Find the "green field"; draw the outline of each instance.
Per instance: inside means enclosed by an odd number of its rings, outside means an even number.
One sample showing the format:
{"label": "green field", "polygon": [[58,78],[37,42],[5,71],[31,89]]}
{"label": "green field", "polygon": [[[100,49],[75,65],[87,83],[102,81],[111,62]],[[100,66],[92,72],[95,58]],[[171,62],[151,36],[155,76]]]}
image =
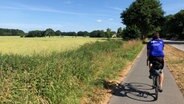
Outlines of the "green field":
{"label": "green field", "polygon": [[[55,40],[58,40],[58,44],[62,40],[69,40],[65,42],[70,42],[70,44],[78,44],[77,49],[67,51],[50,53],[49,55],[42,55],[38,54],[32,55],[26,55],[20,51],[23,48],[18,49],[19,54],[0,54],[0,104],[87,104],[99,104],[102,100],[104,96],[103,92],[104,88],[103,86],[104,80],[113,79],[117,78],[118,73],[120,73],[127,64],[132,61],[141,50],[143,46],[140,41],[129,41],[111,40],[100,42],[93,42],[99,39],[79,38],[67,38],[63,39],[53,38],[13,38],[8,40],[5,36],[1,41],[3,44],[3,41],[15,46],[14,49],[19,46],[12,43],[13,42],[17,43],[27,42],[26,46],[30,45],[29,43],[33,44],[40,41],[49,45],[46,40],[52,40],[50,44],[55,42]],[[89,40],[87,42],[85,45],[83,40]],[[39,46],[35,45],[36,49],[39,50]],[[80,40],[84,45],[79,44]],[[30,52],[26,50],[27,54]],[[33,53],[32,49],[29,50]],[[52,45],[54,47],[56,46]]]}
{"label": "green field", "polygon": [[6,36],[1,36],[0,39],[0,53],[5,54],[13,54],[26,55],[30,55],[39,53],[45,54],[49,54],[53,52],[59,52],[63,51],[72,50],[77,48],[86,43],[88,43],[98,41],[102,41],[102,39],[95,38],[81,37],[54,37],[48,38],[50,37],[38,38],[25,38]]}

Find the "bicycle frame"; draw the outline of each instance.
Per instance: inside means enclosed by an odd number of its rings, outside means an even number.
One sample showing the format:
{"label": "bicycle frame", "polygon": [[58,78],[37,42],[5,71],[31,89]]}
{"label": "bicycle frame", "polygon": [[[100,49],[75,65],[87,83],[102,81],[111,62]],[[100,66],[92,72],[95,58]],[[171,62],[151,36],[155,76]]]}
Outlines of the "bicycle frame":
{"label": "bicycle frame", "polygon": [[159,80],[161,69],[157,70],[155,69],[151,69],[155,71],[156,72],[152,74],[153,86],[153,87],[155,91],[155,100],[159,99],[158,98],[159,86],[159,84],[160,80]]}
{"label": "bicycle frame", "polygon": [[153,81],[153,87],[155,91],[155,100],[159,99],[158,98],[158,94],[159,90],[158,92],[159,88],[159,76],[154,76],[152,77]]}

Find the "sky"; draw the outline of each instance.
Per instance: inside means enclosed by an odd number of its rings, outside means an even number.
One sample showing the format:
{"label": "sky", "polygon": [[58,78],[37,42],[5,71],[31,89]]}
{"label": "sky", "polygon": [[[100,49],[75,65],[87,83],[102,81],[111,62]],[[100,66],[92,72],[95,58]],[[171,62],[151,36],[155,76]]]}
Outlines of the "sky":
{"label": "sky", "polygon": [[[74,32],[82,31],[86,31],[90,32],[94,30],[105,30],[109,28],[114,31],[115,31],[120,27],[125,27],[121,22],[120,13],[130,6],[130,5],[134,0],[0,0],[0,28],[9,28],[20,29],[26,32],[33,30],[44,30],[48,28],[52,28],[54,31],[59,30],[63,32],[67,32],[76,31]],[[166,15],[170,14],[174,14],[178,12],[182,9],[184,9],[184,0],[160,0],[163,9]]]}

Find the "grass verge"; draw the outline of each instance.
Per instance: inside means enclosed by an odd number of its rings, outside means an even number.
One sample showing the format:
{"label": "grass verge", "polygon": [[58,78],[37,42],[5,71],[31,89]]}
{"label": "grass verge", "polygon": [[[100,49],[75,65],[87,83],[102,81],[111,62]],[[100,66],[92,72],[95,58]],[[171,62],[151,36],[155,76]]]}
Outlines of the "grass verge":
{"label": "grass verge", "polygon": [[165,48],[166,56],[165,56],[167,64],[175,79],[177,84],[178,85],[180,89],[184,96],[184,78],[183,80],[184,72],[184,52],[171,46],[167,45],[166,46]]}
{"label": "grass verge", "polygon": [[83,103],[98,104],[102,101],[104,97],[103,89],[103,80],[114,79],[118,78],[118,73],[121,72],[122,68],[126,66],[128,62],[131,62],[141,50],[143,46],[140,41],[128,41],[124,42],[122,41],[110,40],[110,41],[91,43],[86,44],[76,50],[59,53],[52,53],[51,55],[45,56],[35,55],[31,56],[11,55],[0,55],[0,102],[3,103],[38,104],[79,104]]}

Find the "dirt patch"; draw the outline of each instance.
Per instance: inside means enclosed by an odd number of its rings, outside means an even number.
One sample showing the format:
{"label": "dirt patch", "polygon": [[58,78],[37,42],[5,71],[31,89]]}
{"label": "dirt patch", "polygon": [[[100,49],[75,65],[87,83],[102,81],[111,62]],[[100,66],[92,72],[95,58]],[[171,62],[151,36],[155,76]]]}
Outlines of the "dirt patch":
{"label": "dirt patch", "polygon": [[184,78],[183,80],[184,72],[184,51],[182,51],[169,45],[166,45],[165,50],[165,54],[166,54],[165,58],[167,65],[169,69],[172,73],[176,81],[176,82],[184,96]]}

